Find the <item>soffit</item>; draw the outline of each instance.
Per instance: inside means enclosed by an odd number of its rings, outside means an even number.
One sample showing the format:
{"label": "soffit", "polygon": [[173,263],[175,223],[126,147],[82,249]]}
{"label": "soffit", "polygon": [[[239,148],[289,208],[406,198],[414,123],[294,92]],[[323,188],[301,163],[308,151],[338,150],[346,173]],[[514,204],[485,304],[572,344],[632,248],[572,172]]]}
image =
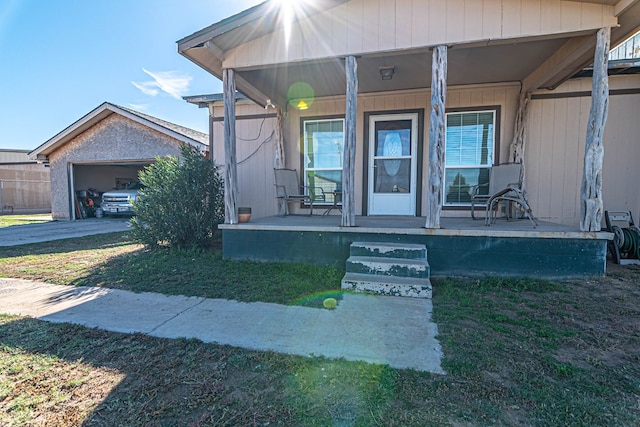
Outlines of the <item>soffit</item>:
{"label": "soffit", "polygon": [[[448,49],[448,66],[447,85],[463,85],[520,81],[548,57],[549,53],[558,49],[567,39],[552,39],[523,43],[511,43],[478,47],[468,47],[458,46]],[[289,87],[295,82],[302,81],[310,83],[314,89],[316,97],[344,94],[346,85],[343,59],[335,59],[319,62],[285,64],[265,69],[238,72],[242,77],[269,97],[281,105],[287,102],[286,95]],[[427,49],[410,52],[402,52],[389,55],[371,55],[358,58],[358,92],[362,93],[423,88],[428,88],[431,84],[431,52]],[[378,69],[384,66],[395,66],[395,73],[391,80],[382,80]]]}

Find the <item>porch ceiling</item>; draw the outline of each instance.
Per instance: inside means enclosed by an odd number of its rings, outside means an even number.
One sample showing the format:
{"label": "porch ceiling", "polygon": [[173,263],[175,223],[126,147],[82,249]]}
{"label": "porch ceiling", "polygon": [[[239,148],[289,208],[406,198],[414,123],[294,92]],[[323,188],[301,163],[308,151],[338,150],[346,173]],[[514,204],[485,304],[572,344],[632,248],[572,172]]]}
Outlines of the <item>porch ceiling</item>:
{"label": "porch ceiling", "polygon": [[[448,85],[462,85],[521,81],[553,52],[568,40],[564,38],[526,42],[464,47],[455,46],[448,50]],[[320,62],[290,63],[257,70],[236,70],[244,80],[282,106],[286,103],[287,90],[294,82],[305,81],[312,85],[316,97],[345,94],[345,82],[344,61],[338,57],[330,60]],[[431,52],[427,49],[397,52],[385,55],[366,55],[358,58],[358,67],[359,93],[364,93],[422,88],[429,88],[431,84]],[[395,72],[391,80],[382,80],[378,69],[384,66],[395,66]]]}

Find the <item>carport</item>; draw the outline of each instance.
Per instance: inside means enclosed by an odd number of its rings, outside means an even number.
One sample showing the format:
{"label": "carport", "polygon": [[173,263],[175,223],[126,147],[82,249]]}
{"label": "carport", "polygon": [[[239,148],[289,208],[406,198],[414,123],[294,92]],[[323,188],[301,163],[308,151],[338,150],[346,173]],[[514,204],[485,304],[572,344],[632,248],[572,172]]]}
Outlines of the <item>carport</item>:
{"label": "carport", "polygon": [[147,115],[127,108],[108,103],[99,106],[30,153],[31,158],[50,165],[52,213],[53,218],[70,220],[84,218],[91,215],[90,211],[80,208],[85,203],[96,207],[100,202],[100,195],[107,191],[124,188],[127,184],[137,181],[140,170],[153,163],[155,158],[171,155],[180,156],[180,144],[191,144],[205,153],[208,149],[208,138],[206,134]]}

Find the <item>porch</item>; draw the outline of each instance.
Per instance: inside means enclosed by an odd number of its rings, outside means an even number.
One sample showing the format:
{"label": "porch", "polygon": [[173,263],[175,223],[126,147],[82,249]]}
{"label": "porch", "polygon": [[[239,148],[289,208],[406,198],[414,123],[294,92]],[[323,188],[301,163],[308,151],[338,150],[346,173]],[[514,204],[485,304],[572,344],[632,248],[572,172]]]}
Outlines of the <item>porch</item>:
{"label": "porch", "polygon": [[441,229],[425,229],[425,217],[385,216],[356,216],[356,227],[340,227],[340,215],[317,216],[290,215],[263,217],[239,224],[221,224],[224,257],[230,259],[281,262],[300,262],[344,266],[353,242],[376,242],[418,244],[425,245],[432,276],[499,276],[547,278],[573,278],[603,275],[606,271],[607,241],[612,235],[606,232],[582,232],[575,228],[549,222],[541,222],[535,229],[528,219],[509,221],[502,219],[487,227],[482,220],[467,218],[441,218]]}

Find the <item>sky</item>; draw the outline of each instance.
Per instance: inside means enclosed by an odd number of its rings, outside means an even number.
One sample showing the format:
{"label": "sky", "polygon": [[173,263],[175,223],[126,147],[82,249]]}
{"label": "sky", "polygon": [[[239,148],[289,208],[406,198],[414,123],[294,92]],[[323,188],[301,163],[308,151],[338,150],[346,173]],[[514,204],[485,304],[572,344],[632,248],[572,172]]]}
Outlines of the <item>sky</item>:
{"label": "sky", "polygon": [[181,96],[221,93],[222,82],[178,53],[176,41],[221,20],[262,2],[264,0],[0,0],[0,149],[33,150],[106,101],[204,132],[208,132],[207,110],[185,102]]}

